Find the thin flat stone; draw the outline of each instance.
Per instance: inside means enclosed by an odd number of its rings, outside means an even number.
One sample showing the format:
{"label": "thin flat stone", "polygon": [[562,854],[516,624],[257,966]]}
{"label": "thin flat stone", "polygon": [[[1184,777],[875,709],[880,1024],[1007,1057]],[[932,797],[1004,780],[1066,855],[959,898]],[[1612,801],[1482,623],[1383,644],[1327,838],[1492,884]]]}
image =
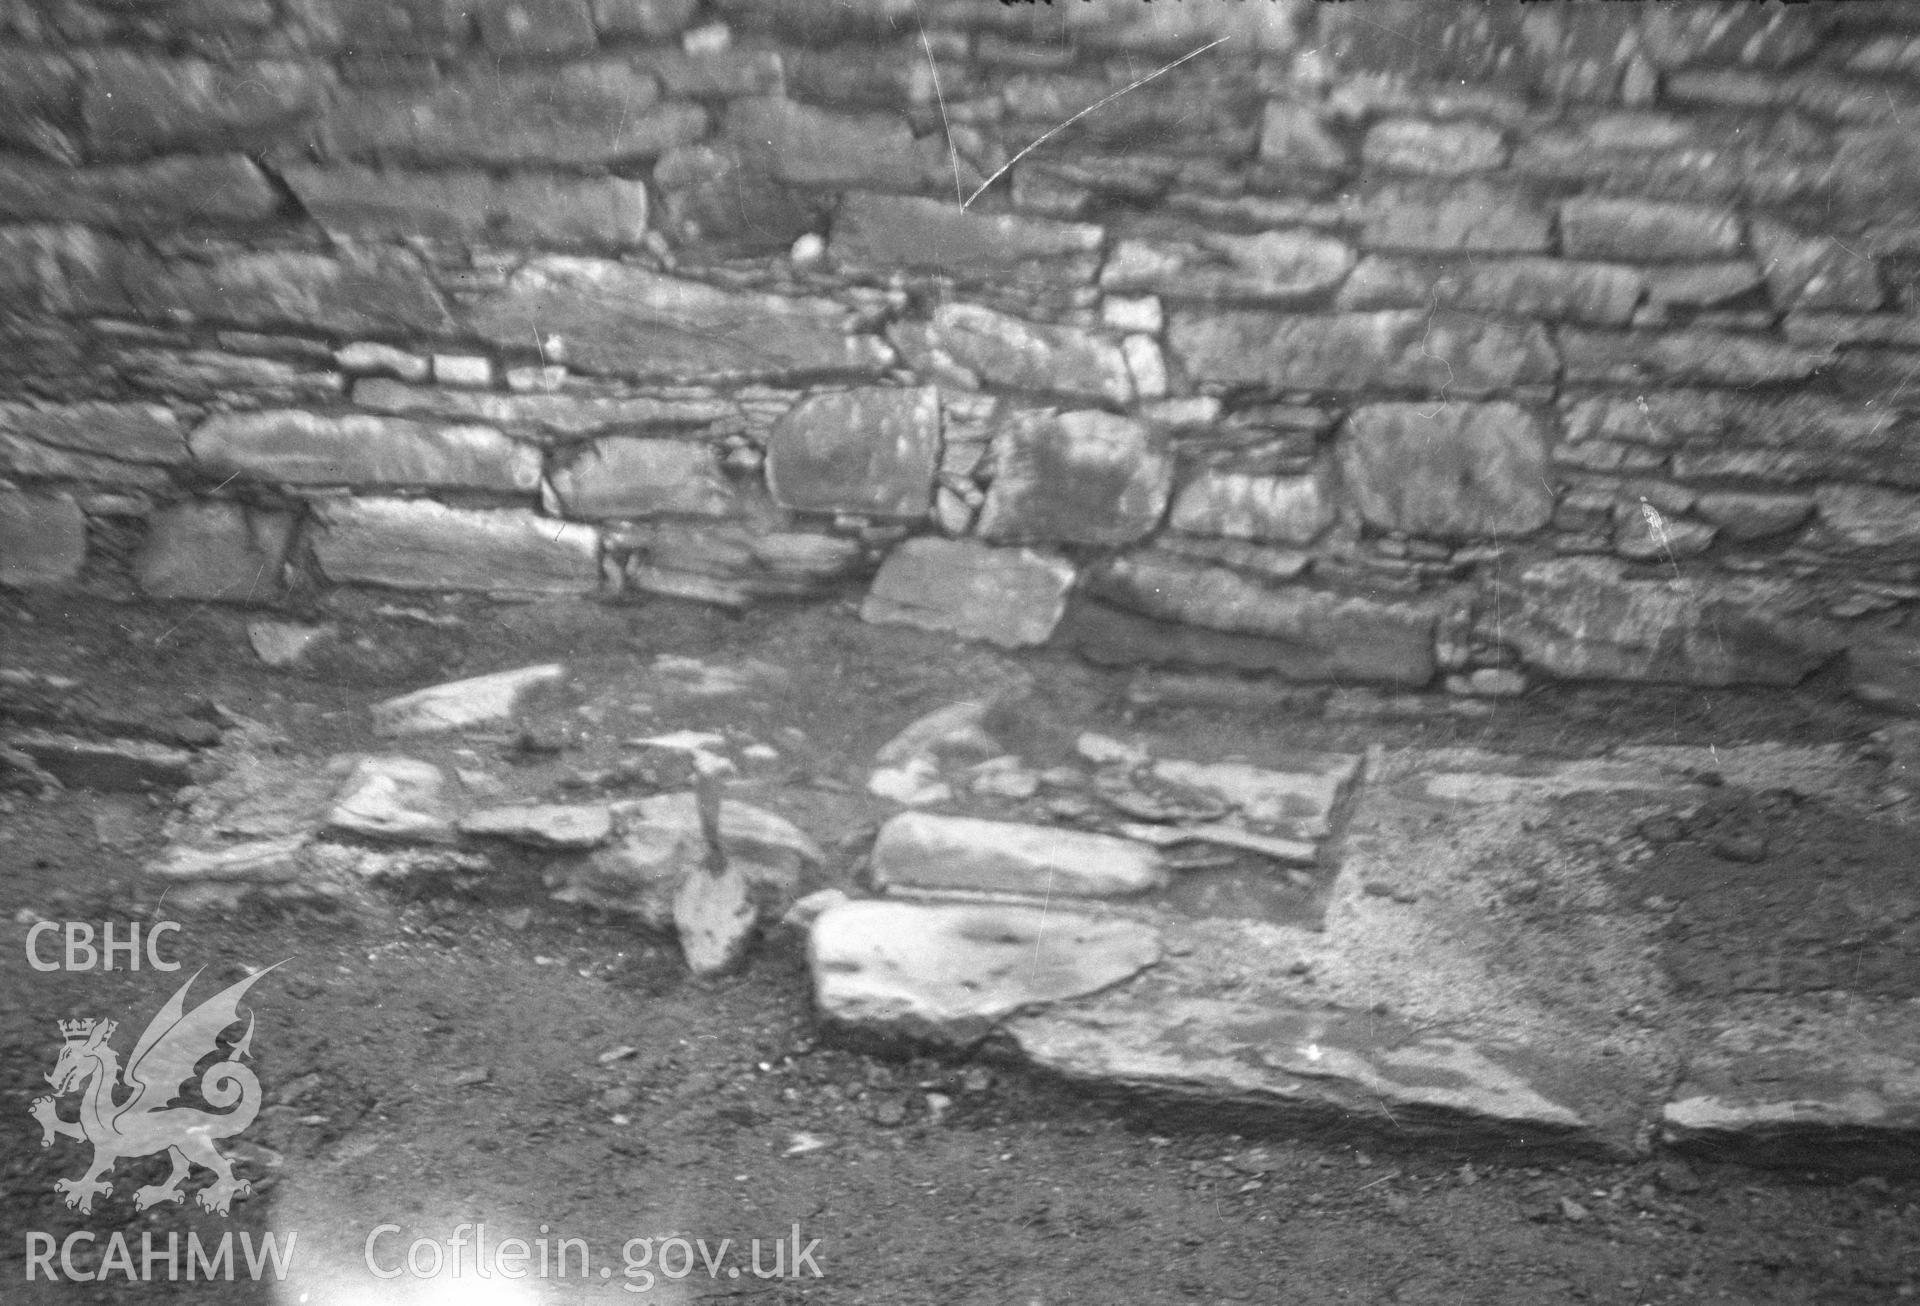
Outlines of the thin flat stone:
{"label": "thin flat stone", "polygon": [[582,850],[594,848],[608,841],[613,834],[613,821],[608,807],[602,804],[537,804],[507,806],[476,811],[461,819],[457,826],[462,834],[502,838],[534,847],[563,850]]}
{"label": "thin flat stone", "polygon": [[383,701],[371,708],[375,733],[390,736],[460,729],[509,720],[536,687],[561,682],[567,673],[562,664],[542,664],[436,685]]}
{"label": "thin flat stone", "polygon": [[284,883],[300,878],[302,871],[299,855],[309,842],[308,834],[302,833],[284,837],[250,841],[225,847],[206,849],[177,845],[147,866],[148,873],[172,880],[261,883]]}
{"label": "thin flat stone", "polygon": [[1070,912],[999,905],[945,905],[868,900],[831,906],[815,920],[809,939],[809,959],[818,1007],[829,1021],[875,1032],[966,1045],[978,1042],[1000,1021],[1026,1007],[1067,1001],[1121,983],[1161,959],[1158,931],[1132,920],[1094,918]]}
{"label": "thin flat stone", "polygon": [[1203,763],[1165,758],[1152,763],[1153,775],[1173,783],[1191,786],[1213,794],[1234,805],[1245,819],[1285,829],[1299,839],[1318,839],[1330,833],[1332,812],[1359,771],[1362,758],[1349,754],[1302,754],[1293,759],[1299,769],[1284,771],[1231,762]]}
{"label": "thin flat stone", "polygon": [[1165,886],[1168,874],[1156,850],[1131,840],[1058,827],[907,811],[891,819],[881,829],[870,858],[875,886],[1097,897],[1132,895]]}
{"label": "thin flat stone", "polygon": [[86,739],[50,732],[36,730],[12,733],[3,742],[24,753],[66,785],[112,792],[136,792],[151,786],[178,787],[191,781],[191,752],[142,740],[117,739],[105,740]]}

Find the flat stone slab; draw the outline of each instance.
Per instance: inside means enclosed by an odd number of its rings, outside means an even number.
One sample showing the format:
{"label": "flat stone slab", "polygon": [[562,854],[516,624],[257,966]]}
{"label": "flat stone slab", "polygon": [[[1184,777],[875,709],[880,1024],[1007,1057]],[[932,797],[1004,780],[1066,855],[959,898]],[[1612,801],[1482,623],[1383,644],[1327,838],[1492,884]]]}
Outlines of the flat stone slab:
{"label": "flat stone slab", "polygon": [[1201,763],[1176,759],[1157,760],[1149,767],[1154,777],[1214,794],[1236,807],[1243,818],[1273,828],[1285,836],[1307,840],[1323,838],[1331,831],[1333,813],[1345,791],[1359,773],[1362,760],[1357,754],[1299,754],[1286,771],[1240,763]]}
{"label": "flat stone slab", "polygon": [[1117,837],[1057,827],[908,811],[892,818],[880,830],[872,855],[873,882],[881,888],[941,889],[1084,897],[1125,896],[1165,886],[1168,874],[1158,852],[1148,845]]}
{"label": "flat stone slab", "polygon": [[505,806],[471,812],[457,823],[462,834],[501,838],[538,848],[562,850],[587,850],[607,842],[613,835],[613,820],[609,808],[602,804],[538,804]]}
{"label": "flat stone slab", "polygon": [[190,782],[192,755],[189,751],[141,740],[116,739],[95,740],[36,730],[11,733],[3,742],[22,752],[65,785],[111,792],[137,791],[149,786],[178,787]]}
{"label": "flat stone slab", "polygon": [[301,852],[309,843],[308,835],[301,834],[269,839],[253,840],[224,847],[206,848],[175,846],[147,865],[148,872],[166,879],[183,881],[268,884],[287,883],[302,876]]}
{"label": "flat stone slab", "polygon": [[455,730],[509,720],[536,687],[563,681],[567,672],[562,664],[542,664],[435,685],[373,705],[372,712],[375,733],[395,736]]}
{"label": "flat stone slab", "polygon": [[362,758],[354,765],[326,819],[331,830],[365,837],[408,842],[444,843],[453,841],[456,812],[447,776],[439,766],[418,759],[396,756]]}
{"label": "flat stone slab", "polygon": [[1070,999],[1118,985],[1161,959],[1159,932],[1138,921],[1014,906],[926,904],[865,900],[831,906],[815,920],[809,940],[809,961],[820,1011],[829,1021],[878,1033],[966,1046],[982,1040],[998,1022],[1023,1008]]}

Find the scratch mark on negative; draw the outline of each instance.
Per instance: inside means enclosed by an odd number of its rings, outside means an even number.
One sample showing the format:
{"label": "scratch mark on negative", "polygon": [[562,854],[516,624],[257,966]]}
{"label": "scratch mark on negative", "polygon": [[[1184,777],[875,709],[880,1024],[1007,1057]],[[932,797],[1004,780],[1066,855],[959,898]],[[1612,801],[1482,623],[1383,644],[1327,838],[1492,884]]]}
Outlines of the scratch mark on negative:
{"label": "scratch mark on negative", "polygon": [[967,202],[964,197],[957,152],[953,142],[951,128],[937,67],[923,21],[920,17],[916,3],[915,10],[920,27],[919,35],[932,80],[941,117],[955,185],[956,200],[962,210],[966,208]]}
{"label": "scratch mark on negative", "polygon": [[1201,54],[1232,38],[1222,37],[1197,48],[1082,109],[1036,139],[1017,153],[983,182],[962,204],[963,208],[969,207],[982,193],[1030,152],[1080,119]]}

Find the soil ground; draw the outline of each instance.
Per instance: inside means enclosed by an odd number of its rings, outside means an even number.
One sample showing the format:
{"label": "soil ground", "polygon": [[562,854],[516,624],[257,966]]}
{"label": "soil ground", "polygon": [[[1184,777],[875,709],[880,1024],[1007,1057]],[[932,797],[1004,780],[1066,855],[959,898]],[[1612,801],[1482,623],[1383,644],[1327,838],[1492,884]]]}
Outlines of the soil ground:
{"label": "soil ground", "polygon": [[[799,935],[769,934],[743,975],[705,984],[688,979],[673,941],[546,899],[537,870],[421,885],[329,911],[283,906],[189,915],[162,947],[180,973],[31,970],[23,943],[35,919],[100,923],[174,919],[141,863],[159,850],[171,795],[67,792],[4,798],[0,910],[9,922],[0,1010],[0,1137],[6,1137],[0,1301],[546,1302],[742,1300],[847,1303],[1399,1302],[1888,1302],[1920,1294],[1920,1182],[1690,1163],[1656,1153],[1635,1163],[1489,1158],[1440,1146],[1230,1134],[1140,1103],[1096,1101],[994,1062],[870,1056],[824,1037],[811,1009]],[[298,757],[370,750],[366,705],[415,685],[559,658],[576,671],[574,698],[551,707],[561,752],[530,754],[512,737],[464,742],[531,792],[570,783],[659,787],[620,740],[645,729],[724,726],[778,746],[778,770],[742,781],[746,793],[798,822],[830,852],[819,883],[850,886],[881,808],[860,791],[875,748],[920,713],[996,689],[1020,705],[991,723],[1010,748],[1045,766],[1084,728],[1120,732],[1140,713],[1188,757],[1422,742],[1575,758],[1621,743],[1861,742],[1876,720],[1818,684],[1797,694],[1549,688],[1476,715],[1325,714],[1312,707],[1141,708],[1134,677],[1047,654],[1012,656],[857,623],[843,607],[728,616],[677,604],[512,606],[339,595],[327,600],[344,637],[305,673],[266,670],[247,647],[244,613],[219,608],[10,601],[5,665],[75,676],[103,709],[155,720],[201,720],[214,704],[280,731]],[[52,1187],[85,1164],[78,1142],[42,1151],[29,1112],[60,1043],[53,1021],[102,1015],[139,1025],[199,966],[196,996],[271,962],[285,963],[252,991],[253,1059],[270,1106],[230,1151],[254,1186],[226,1220],[188,1204],[135,1212],[128,1194],[165,1174],[157,1160],[125,1163],[91,1216],[66,1209]],[[1817,894],[1832,875],[1792,876],[1808,857],[1835,859],[1873,880],[1877,901],[1913,892],[1911,858],[1810,804],[1740,795],[1662,845],[1682,986],[1739,991],[1745,969],[1771,966],[1787,992],[1822,988],[1841,972],[1878,994],[1912,994],[1911,946]],[[116,1230],[140,1253],[140,1235],[298,1234],[283,1284],[26,1282],[29,1235],[95,1231],[73,1268],[97,1269]],[[490,1239],[582,1239],[566,1278],[373,1278],[366,1266],[369,1233],[382,1267],[483,1220]],[[661,655],[750,670],[761,691],[702,700],[660,691]],[[1712,854],[1715,837],[1756,832],[1780,851],[1757,886],[1748,865]],[[786,1278],[756,1278],[748,1261],[755,1238],[764,1270],[781,1242]]]}

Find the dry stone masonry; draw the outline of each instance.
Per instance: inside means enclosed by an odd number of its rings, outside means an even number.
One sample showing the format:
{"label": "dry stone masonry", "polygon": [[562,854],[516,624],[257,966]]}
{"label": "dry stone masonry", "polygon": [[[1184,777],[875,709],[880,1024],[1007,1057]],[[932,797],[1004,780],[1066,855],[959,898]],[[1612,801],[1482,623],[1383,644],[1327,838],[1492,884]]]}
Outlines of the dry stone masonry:
{"label": "dry stone masonry", "polygon": [[864,616],[1018,646],[1060,643],[1102,660],[1215,664],[1285,677],[1463,688],[1535,676],[1789,685],[1849,654],[1862,693],[1908,707],[1920,632],[1920,135],[1920,10],[1902,3],[1484,6],[1231,3],[681,0],[225,0],[138,8],[84,1],[0,8],[0,583],[267,605],[315,584],[693,599],[734,607],[865,587]]}

